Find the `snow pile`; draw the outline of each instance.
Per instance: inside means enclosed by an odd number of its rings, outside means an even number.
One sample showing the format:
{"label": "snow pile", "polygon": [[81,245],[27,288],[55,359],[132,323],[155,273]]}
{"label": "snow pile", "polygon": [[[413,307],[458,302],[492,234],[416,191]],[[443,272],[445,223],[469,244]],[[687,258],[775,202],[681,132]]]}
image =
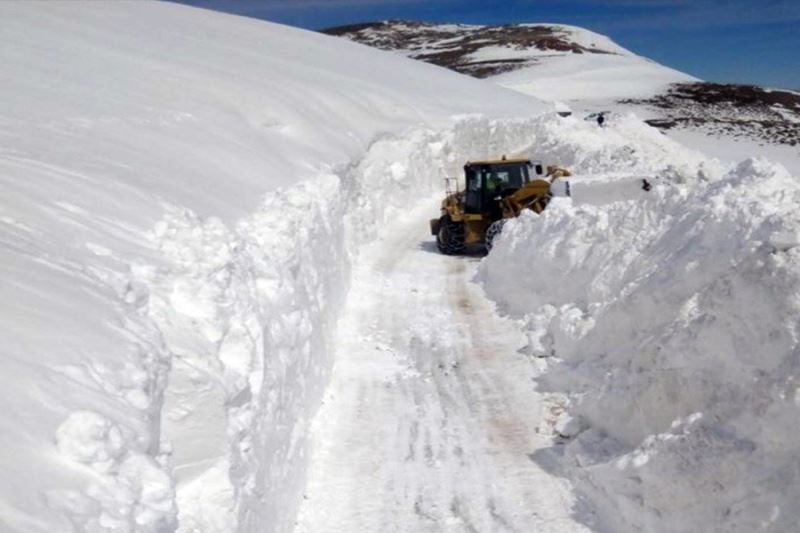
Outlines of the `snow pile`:
{"label": "snow pile", "polygon": [[69,509],[74,527],[87,530],[152,531],[166,531],[175,528],[175,508],[171,480],[159,463],[145,453],[128,451],[133,447],[129,441],[132,437],[131,432],[124,427],[113,423],[98,413],[84,411],[75,411],[59,427],[56,433],[56,445],[65,458],[88,466],[97,473],[97,481],[90,484],[87,490],[88,499],[77,493],[51,493],[51,501],[55,506]]}
{"label": "snow pile", "polygon": [[0,63],[7,79],[0,89],[0,273],[3,280],[0,310],[0,368],[6,377],[0,395],[6,413],[0,419],[0,530],[19,532],[85,531],[132,532],[195,531],[286,531],[291,527],[305,478],[306,425],[317,406],[331,365],[331,336],[348,283],[351,255],[378,230],[392,208],[425,196],[481,145],[483,152],[511,144],[523,149],[530,127],[523,122],[495,123],[471,114],[508,117],[540,114],[547,107],[529,98],[423,64],[308,32],[166,3],[15,3],[0,4]]}
{"label": "snow pile", "polygon": [[[600,205],[557,198],[541,217],[528,213],[508,224],[480,271],[488,294],[512,314],[526,318],[531,356],[555,356],[538,385],[542,390],[570,393],[570,419],[559,422],[569,440],[562,451],[568,472],[598,512],[602,531],[789,531],[800,519],[795,503],[800,495],[800,431],[795,423],[800,403],[797,317],[800,309],[800,219],[796,207],[800,199],[799,181],[780,166],[760,159],[748,159],[720,178],[703,173],[695,179],[671,175],[638,200],[621,200]],[[685,159],[685,150],[676,148],[672,157]],[[553,460],[540,454],[537,458],[545,464]]]}
{"label": "snow pile", "polygon": [[[573,117],[564,118],[551,115],[536,121],[531,131],[532,140],[531,157],[544,159],[546,163],[555,162],[579,174],[629,174],[633,173],[650,174],[666,171],[671,175],[694,176],[699,171],[712,175],[719,173],[722,167],[716,162],[707,159],[699,153],[683,148],[667,138],[656,129],[648,126],[632,113],[613,114],[607,119],[605,128],[600,129],[594,120],[588,121]],[[575,183],[580,188],[581,179],[575,179]]]}

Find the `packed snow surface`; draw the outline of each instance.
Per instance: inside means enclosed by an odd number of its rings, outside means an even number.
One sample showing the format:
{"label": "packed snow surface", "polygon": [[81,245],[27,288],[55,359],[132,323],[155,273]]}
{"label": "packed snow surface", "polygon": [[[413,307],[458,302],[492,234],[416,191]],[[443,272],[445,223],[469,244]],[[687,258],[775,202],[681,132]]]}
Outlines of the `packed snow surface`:
{"label": "packed snow surface", "polygon": [[438,208],[439,195],[412,212],[400,215],[379,240],[362,252],[340,328],[340,339],[332,380],[312,432],[318,444],[296,533],[403,532],[528,531],[585,532],[589,530],[571,516],[576,503],[567,481],[551,475],[528,456],[550,444],[550,407],[531,386],[538,369],[519,350],[526,342],[516,322],[498,317],[492,305],[472,280],[480,258],[441,256],[429,235],[424,221]]}

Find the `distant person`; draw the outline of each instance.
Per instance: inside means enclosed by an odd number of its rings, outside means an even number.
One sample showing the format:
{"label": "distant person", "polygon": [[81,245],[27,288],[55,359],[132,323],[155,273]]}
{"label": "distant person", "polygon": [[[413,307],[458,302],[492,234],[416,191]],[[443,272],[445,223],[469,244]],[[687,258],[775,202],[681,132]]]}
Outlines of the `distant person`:
{"label": "distant person", "polygon": [[487,179],[486,186],[486,190],[490,193],[499,192],[503,183],[503,180],[495,176],[492,176]]}
{"label": "distant person", "polygon": [[597,122],[598,124],[601,128],[604,127],[605,118],[603,113],[599,113],[597,117]]}

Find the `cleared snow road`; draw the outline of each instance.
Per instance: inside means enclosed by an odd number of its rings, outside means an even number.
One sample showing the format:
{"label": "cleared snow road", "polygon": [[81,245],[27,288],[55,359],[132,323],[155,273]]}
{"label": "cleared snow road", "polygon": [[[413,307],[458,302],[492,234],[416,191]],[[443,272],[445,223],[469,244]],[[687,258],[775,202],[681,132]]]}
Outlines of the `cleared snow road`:
{"label": "cleared snow road", "polygon": [[335,532],[544,531],[551,532],[588,531],[569,516],[575,500],[568,483],[545,472],[530,459],[530,454],[548,443],[537,431],[542,415],[542,397],[534,389],[535,367],[518,350],[526,343],[514,324],[499,317],[472,278],[479,259],[440,256],[426,230],[427,218],[437,207],[428,204],[386,231],[384,239],[369,247],[359,258],[348,306],[343,316],[336,363],[325,401],[313,425],[314,452],[309,475],[309,485],[298,520],[297,533]]}

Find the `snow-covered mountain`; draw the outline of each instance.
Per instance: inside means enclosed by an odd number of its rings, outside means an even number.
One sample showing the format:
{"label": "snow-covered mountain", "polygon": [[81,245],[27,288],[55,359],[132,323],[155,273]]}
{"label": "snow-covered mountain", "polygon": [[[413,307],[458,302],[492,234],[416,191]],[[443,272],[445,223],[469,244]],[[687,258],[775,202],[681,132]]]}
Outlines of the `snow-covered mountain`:
{"label": "snow-covered mountain", "polygon": [[496,83],[543,99],[565,101],[579,99],[613,99],[651,96],[665,89],[670,83],[697,81],[692,77],[639,56],[620,46],[607,37],[582,28],[558,24],[515,24],[492,26],[453,24],[438,24],[404,21],[387,21],[331,28],[323,32],[448,68],[472,76],[489,79]]}
{"label": "snow-covered mountain", "polygon": [[601,111],[622,112],[632,111],[675,138],[691,146],[700,146],[711,155],[732,162],[744,151],[766,155],[794,168],[800,168],[800,152],[794,148],[800,144],[800,93],[743,85],[707,83],[638,55],[620,46],[607,37],[582,28],[557,24],[516,24],[493,26],[424,23],[404,21],[387,21],[331,28],[324,32],[455,70],[468,75],[486,79],[508,88],[546,100],[563,103],[575,112],[585,115]]}
{"label": "snow-covered mountain", "polygon": [[684,83],[672,85],[667,91],[641,100],[627,100],[620,103],[646,109],[645,113],[656,113],[660,117],[647,120],[651,125],[667,130],[674,128],[683,129],[697,129],[717,138],[727,136],[750,138],[766,144],[787,146],[791,148],[800,146],[800,93],[745,85],[706,83]]}
{"label": "snow-covered mountain", "polygon": [[572,26],[525,24],[493,26],[458,24],[437,24],[408,21],[386,21],[334,27],[321,31],[326,34],[344,37],[357,42],[385,50],[397,51],[405,55],[477,77],[484,78],[540,64],[543,58],[571,54],[600,54],[633,55],[606,37]]}

